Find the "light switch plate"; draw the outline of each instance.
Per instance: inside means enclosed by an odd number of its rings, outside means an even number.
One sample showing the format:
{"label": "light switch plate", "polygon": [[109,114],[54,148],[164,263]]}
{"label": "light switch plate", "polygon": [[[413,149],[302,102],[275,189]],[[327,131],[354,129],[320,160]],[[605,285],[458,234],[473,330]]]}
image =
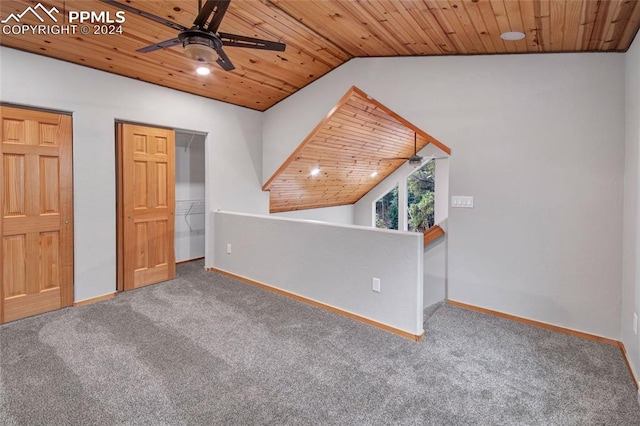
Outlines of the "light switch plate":
{"label": "light switch plate", "polygon": [[373,277],[372,280],[372,290],[375,292],[380,292],[380,288],[381,280],[378,278]]}
{"label": "light switch plate", "polygon": [[451,206],[453,207],[460,208],[473,208],[474,206],[474,201],[473,196],[452,196],[451,202]]}

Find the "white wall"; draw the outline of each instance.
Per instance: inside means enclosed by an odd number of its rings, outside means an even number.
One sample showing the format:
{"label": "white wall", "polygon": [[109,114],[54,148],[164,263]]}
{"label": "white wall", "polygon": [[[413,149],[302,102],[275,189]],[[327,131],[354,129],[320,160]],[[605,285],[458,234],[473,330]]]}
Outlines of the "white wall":
{"label": "white wall", "polygon": [[311,209],[277,213],[272,213],[273,216],[280,217],[297,218],[301,219],[323,221],[332,223],[349,224],[354,224],[354,205],[346,205],[344,206],[338,206],[323,208]]}
{"label": "white wall", "polygon": [[[269,216],[247,215],[215,211],[212,215],[216,235],[214,254],[215,267],[379,322],[416,335],[423,333],[422,318],[422,238],[420,234],[345,225],[339,225]],[[372,277],[381,278],[381,291],[377,293],[372,291]],[[231,255],[226,252],[227,244],[231,244]]]}
{"label": "white wall", "polygon": [[[397,186],[399,187],[398,202],[398,226],[400,230],[407,230],[407,191],[406,179],[412,172],[418,168],[405,163],[358,201],[354,206],[354,224],[362,226],[373,226],[375,218],[374,203],[391,189]],[[447,289],[446,264],[447,254],[446,236],[424,247],[424,274],[423,281],[424,285],[423,298],[424,306],[426,307],[446,299]],[[449,158],[442,158],[445,154],[433,145],[428,145],[418,152],[425,157],[432,156],[436,158],[435,180],[434,215],[434,222],[442,226],[446,233],[447,227],[449,190]]]}
{"label": "white wall", "polygon": [[[75,301],[115,292],[116,262],[115,237],[115,161],[114,120],[122,120],[192,130],[208,134],[205,152],[207,167],[207,204],[209,212],[221,208],[244,212],[268,212],[267,194],[262,192],[261,113],[247,109],[172,90],[76,65],[6,48],[0,46],[0,100],[4,102],[73,112],[74,161]],[[207,225],[207,241],[211,241],[214,236]],[[207,252],[207,262],[211,261]],[[194,75],[194,81],[200,78]]]}
{"label": "white wall", "polygon": [[354,59],[268,110],[264,115],[263,179],[269,176],[353,84],[453,149],[450,164],[450,195],[474,195],[475,209],[450,209],[448,223],[448,298],[615,339],[620,338],[620,317],[622,246],[622,195],[624,140],[624,54],[572,54]]}
{"label": "white wall", "polygon": [[629,360],[636,374],[640,373],[640,339],[633,333],[632,324],[634,313],[640,313],[640,166],[640,38],[637,37],[626,55],[626,91],[625,164],[623,250],[622,313],[621,321],[622,335],[622,340],[627,351]]}
{"label": "white wall", "polygon": [[176,204],[174,233],[175,237],[175,258],[177,262],[205,257],[205,223],[206,213],[204,207],[201,203],[205,201],[205,143],[206,135],[197,134],[181,131],[176,133],[175,166],[175,196]]}

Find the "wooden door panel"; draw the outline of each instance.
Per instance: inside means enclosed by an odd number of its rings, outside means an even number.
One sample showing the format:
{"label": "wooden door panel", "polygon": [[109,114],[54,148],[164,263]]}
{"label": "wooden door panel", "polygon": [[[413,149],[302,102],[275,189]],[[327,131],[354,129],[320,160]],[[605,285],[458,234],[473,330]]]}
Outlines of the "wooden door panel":
{"label": "wooden door panel", "polygon": [[14,216],[24,216],[26,212],[25,207],[25,155],[3,155],[3,161],[4,165],[3,170],[3,214],[5,217]]}
{"label": "wooden door panel", "polygon": [[0,186],[2,206],[0,220],[2,272],[0,276],[0,322],[9,321],[71,305],[73,298],[73,247],[72,154],[71,117],[66,115],[7,107],[1,109],[1,152],[0,173],[4,183]]}
{"label": "wooden door panel", "polygon": [[118,134],[121,139],[119,149],[122,153],[122,159],[119,163],[123,180],[119,188],[122,207],[119,211],[123,232],[118,234],[124,241],[117,246],[125,253],[122,257],[122,288],[126,290],[171,279],[175,276],[174,227],[175,192],[174,161],[175,145],[174,132],[170,130],[125,124],[119,124]]}
{"label": "wooden door panel", "polygon": [[40,263],[39,268],[40,276],[38,280],[41,286],[40,290],[56,288],[60,286],[60,236],[58,231],[52,232],[44,232],[40,234],[39,249],[39,255]]}
{"label": "wooden door panel", "polygon": [[13,143],[16,144],[25,144],[25,124],[24,120],[4,119],[3,122],[3,144]]}
{"label": "wooden door panel", "polygon": [[3,269],[4,297],[13,297],[26,294],[27,290],[26,285],[26,235],[14,235],[3,237],[2,257],[3,263]]}
{"label": "wooden door panel", "polygon": [[39,205],[41,214],[59,214],[60,181],[59,166],[59,157],[39,156],[40,165],[39,163],[40,171],[39,175],[40,179],[39,185],[40,191],[40,200]]}

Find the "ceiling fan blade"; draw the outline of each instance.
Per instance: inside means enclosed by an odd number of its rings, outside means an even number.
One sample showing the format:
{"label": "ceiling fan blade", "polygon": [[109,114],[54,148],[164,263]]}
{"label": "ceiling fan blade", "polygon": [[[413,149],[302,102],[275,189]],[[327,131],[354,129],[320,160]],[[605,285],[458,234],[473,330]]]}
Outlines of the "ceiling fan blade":
{"label": "ceiling fan blade", "polygon": [[233,34],[225,33],[218,33],[219,36],[224,46],[228,46],[249,48],[266,50],[281,51],[285,51],[286,45],[283,43],[265,40]]}
{"label": "ceiling fan blade", "polygon": [[168,40],[145,47],[137,50],[137,52],[143,53],[147,53],[152,52],[157,50],[169,48],[181,44],[180,40],[177,38],[173,38],[175,39]]}
{"label": "ceiling fan blade", "polygon": [[104,3],[123,10],[133,13],[174,29],[179,31],[183,31],[188,28],[178,24],[166,19],[138,9],[129,5],[112,0],[99,0]]}
{"label": "ceiling fan blade", "polygon": [[218,4],[216,8],[212,19],[208,27],[208,31],[215,33],[217,32],[220,25],[230,3],[230,0],[223,0],[217,2]]}
{"label": "ceiling fan blade", "polygon": [[207,0],[202,7],[199,12],[193,24],[200,29],[204,29],[208,19],[214,10],[218,5],[221,1],[213,0]]}
{"label": "ceiling fan blade", "polygon": [[389,161],[404,160],[408,160],[411,158],[409,157],[393,157],[389,158],[381,158],[377,160],[384,161]]}
{"label": "ceiling fan blade", "polygon": [[223,68],[226,71],[230,71],[235,69],[235,67],[229,58],[226,54],[222,49],[223,48],[216,49],[217,53],[218,53],[219,57],[216,62],[217,62],[219,66]]}

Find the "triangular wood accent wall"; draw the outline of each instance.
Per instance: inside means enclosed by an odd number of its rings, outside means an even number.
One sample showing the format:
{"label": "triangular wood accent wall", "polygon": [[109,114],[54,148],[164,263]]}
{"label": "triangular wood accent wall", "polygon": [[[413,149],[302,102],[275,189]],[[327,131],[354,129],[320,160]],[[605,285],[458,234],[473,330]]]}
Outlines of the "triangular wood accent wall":
{"label": "triangular wood accent wall", "polygon": [[[421,149],[429,143],[436,145],[447,156],[451,152],[448,147],[369,96],[354,85],[346,93],[264,185],[262,189],[270,191],[270,213],[353,204],[403,164],[406,160],[389,158],[408,157],[414,153],[414,134],[417,138],[417,149]],[[317,167],[320,171],[318,175],[312,176],[311,171]]]}

